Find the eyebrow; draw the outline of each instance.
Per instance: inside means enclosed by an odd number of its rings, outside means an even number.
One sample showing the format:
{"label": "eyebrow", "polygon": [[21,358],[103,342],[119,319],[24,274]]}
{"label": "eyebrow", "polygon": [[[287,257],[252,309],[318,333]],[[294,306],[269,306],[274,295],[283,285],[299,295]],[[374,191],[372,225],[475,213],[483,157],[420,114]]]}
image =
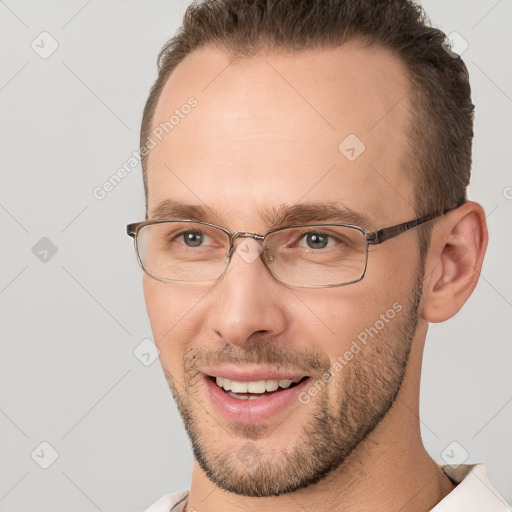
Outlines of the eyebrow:
{"label": "eyebrow", "polygon": [[208,218],[208,215],[205,208],[201,206],[183,203],[170,199],[166,199],[160,203],[150,211],[149,220],[161,220],[182,219],[186,219],[204,221]]}
{"label": "eyebrow", "polygon": [[[358,225],[367,231],[374,230],[373,222],[366,214],[355,211],[347,207],[334,202],[324,203],[305,203],[290,205],[283,204],[278,207],[272,207],[261,212],[261,217],[271,229],[291,225],[313,223],[337,223]],[[191,220],[207,222],[213,222],[212,218],[220,219],[211,209],[198,205],[183,203],[167,198],[150,211],[149,220]]]}

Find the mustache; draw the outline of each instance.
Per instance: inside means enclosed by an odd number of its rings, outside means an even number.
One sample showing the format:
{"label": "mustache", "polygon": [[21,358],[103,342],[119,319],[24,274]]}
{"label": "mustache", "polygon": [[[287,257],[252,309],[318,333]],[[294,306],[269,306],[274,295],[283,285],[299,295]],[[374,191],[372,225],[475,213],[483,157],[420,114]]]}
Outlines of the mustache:
{"label": "mustache", "polygon": [[219,366],[223,364],[252,364],[276,368],[292,369],[309,376],[321,376],[330,368],[331,363],[326,354],[310,349],[292,349],[279,341],[263,338],[252,340],[242,347],[225,343],[223,347],[217,350],[210,350],[203,348],[189,348],[184,356],[184,367],[187,372],[199,372],[199,368],[207,366]]}

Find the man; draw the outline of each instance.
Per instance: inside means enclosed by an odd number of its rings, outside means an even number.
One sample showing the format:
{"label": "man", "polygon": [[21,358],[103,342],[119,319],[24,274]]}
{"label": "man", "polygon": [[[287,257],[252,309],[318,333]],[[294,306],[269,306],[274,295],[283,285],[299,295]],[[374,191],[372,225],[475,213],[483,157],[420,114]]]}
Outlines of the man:
{"label": "man", "polygon": [[427,26],[420,8],[408,0],[250,0],[221,0],[193,4],[187,11],[181,31],[161,50],[160,71],[144,110],[141,135],[147,221],[129,225],[143,270],[146,305],[162,366],[191,440],[195,457],[190,489],[164,496],[148,511],[369,511],[510,511],[488,479],[482,466],[440,467],[423,448],[418,414],[421,361],[428,323],[445,321],[457,313],[476,287],[488,239],[483,207],[465,197],[470,174],[473,113],[466,66],[446,45],[444,33]]}

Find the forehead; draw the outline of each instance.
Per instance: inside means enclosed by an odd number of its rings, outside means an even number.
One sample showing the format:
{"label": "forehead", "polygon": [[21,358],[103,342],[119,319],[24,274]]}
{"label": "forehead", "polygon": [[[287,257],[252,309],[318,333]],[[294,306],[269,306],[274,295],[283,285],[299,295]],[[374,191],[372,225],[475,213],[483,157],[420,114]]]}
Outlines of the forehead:
{"label": "forehead", "polygon": [[218,215],[216,221],[251,222],[255,226],[258,211],[305,202],[342,203],[345,207],[376,217],[394,219],[413,211],[413,182],[404,166],[407,145],[407,129],[410,107],[406,74],[401,62],[385,49],[354,42],[339,48],[309,50],[298,53],[262,52],[253,57],[234,59],[224,51],[209,47],[195,50],[179,64],[166,83],[158,102],[152,125],[152,137],[156,144],[148,156],[148,205],[150,211],[163,201],[171,199],[205,206]]}

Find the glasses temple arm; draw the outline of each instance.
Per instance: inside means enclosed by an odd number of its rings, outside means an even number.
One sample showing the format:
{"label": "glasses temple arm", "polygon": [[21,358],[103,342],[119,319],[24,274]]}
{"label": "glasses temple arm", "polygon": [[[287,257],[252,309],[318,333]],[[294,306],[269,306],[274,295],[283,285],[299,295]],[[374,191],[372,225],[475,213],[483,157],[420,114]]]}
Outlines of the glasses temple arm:
{"label": "glasses temple arm", "polygon": [[432,219],[440,215],[438,214],[434,214],[423,218],[410,221],[401,224],[386,228],[384,228],[366,235],[366,240],[371,244],[379,244],[385,241],[395,237],[404,232],[408,230]]}
{"label": "glasses temple arm", "polygon": [[452,210],[457,208],[466,202],[465,198],[462,198],[455,207],[446,209],[442,212],[433,214],[417,219],[386,228],[381,229],[377,231],[365,234],[365,238],[369,244],[379,244],[400,234],[423,223],[445,214]]}

